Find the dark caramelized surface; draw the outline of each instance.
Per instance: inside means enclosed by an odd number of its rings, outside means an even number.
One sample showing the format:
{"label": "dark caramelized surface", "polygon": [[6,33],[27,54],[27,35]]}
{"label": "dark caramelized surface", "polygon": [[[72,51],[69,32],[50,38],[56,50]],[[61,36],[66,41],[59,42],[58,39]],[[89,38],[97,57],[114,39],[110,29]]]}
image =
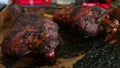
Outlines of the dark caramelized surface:
{"label": "dark caramelized surface", "polygon": [[[71,62],[73,66],[72,68],[119,68],[120,62],[119,63],[120,59],[120,31],[118,31],[117,35],[109,39],[107,37],[108,41],[106,42],[102,41],[106,39],[102,38],[98,38],[84,39],[79,38],[75,36],[66,34],[66,31],[60,31],[60,47],[59,45],[56,51],[56,57],[59,61],[59,57],[60,58],[64,60],[60,62],[58,61],[55,62],[58,64],[53,64],[53,66],[42,66],[44,67],[40,66],[43,65],[44,61],[41,62],[40,59],[40,57],[35,55],[28,55],[19,59],[16,57],[11,57],[7,56],[7,60],[5,57],[2,57],[2,54],[0,54],[0,61],[0,67],[3,68],[7,67],[8,68],[56,68],[60,67],[59,64],[61,64],[61,68],[69,68],[67,67],[72,65],[67,63]],[[49,13],[50,12],[54,10],[52,9],[43,9],[39,8],[35,9],[36,8],[29,8],[31,9],[30,11],[34,10],[34,9],[37,11],[33,11],[38,15],[42,12],[43,14],[45,11]],[[75,60],[71,59],[71,58],[75,58],[80,54],[85,54],[85,56],[83,58]],[[26,34],[25,32],[22,38],[28,36],[32,36],[28,34],[32,34],[35,32],[31,33],[32,32],[27,32]],[[35,19],[32,21],[36,21],[37,17],[31,16]],[[114,41],[116,42],[114,44],[110,44]],[[28,25],[23,23],[23,24],[20,25]],[[72,63],[75,61],[77,61],[74,64]],[[22,21],[26,21],[24,20],[22,19]],[[28,18],[27,22],[29,20]],[[35,28],[37,28],[36,26]],[[14,30],[16,30],[15,28]],[[4,67],[3,65],[4,63]],[[42,29],[42,26],[41,27]],[[36,37],[36,34],[35,35]],[[65,65],[67,66],[64,66]]]}
{"label": "dark caramelized surface", "polygon": [[73,7],[65,9],[55,11],[53,18],[55,22],[56,22],[60,25],[64,26],[66,29],[68,26],[68,30],[71,30],[71,34],[73,32],[75,34],[79,36],[81,36],[85,37],[83,36],[87,37],[85,36],[92,37],[98,35],[102,33],[103,34],[107,32],[107,29],[111,30],[110,31],[111,33],[113,29],[118,27],[116,25],[115,23],[118,21],[115,19],[110,17],[107,11],[104,9],[100,7],[86,7],[80,6],[76,6],[74,7]]}
{"label": "dark caramelized surface", "polygon": [[3,41],[1,45],[4,47],[2,47],[2,51],[5,55],[18,56],[23,56],[25,55],[34,52],[32,53],[37,53],[39,54],[44,53],[48,53],[56,48],[59,43],[58,38],[58,25],[51,20],[43,18],[33,14],[31,14],[28,12],[29,13],[22,14],[19,16],[18,17],[15,21],[15,23],[12,28],[11,27],[8,33]]}

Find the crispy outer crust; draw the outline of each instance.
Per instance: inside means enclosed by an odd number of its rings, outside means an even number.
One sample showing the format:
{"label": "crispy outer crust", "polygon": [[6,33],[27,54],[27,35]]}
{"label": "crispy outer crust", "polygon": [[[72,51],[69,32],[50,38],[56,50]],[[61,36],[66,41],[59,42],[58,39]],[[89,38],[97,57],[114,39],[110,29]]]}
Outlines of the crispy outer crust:
{"label": "crispy outer crust", "polygon": [[57,46],[59,44],[58,37],[58,26],[55,22],[51,21],[51,20],[36,16],[36,15],[28,13],[24,14],[23,14],[16,19],[15,23],[16,23],[9,31],[8,35],[7,35],[2,43],[2,50],[4,54],[15,56],[23,56],[32,52],[35,53],[41,54],[42,53],[46,53],[50,51],[52,49],[54,50]]}
{"label": "crispy outer crust", "polygon": [[[105,32],[107,28],[114,29],[112,28],[116,28],[115,24],[113,24],[117,21],[115,19],[111,18],[110,17],[107,11],[104,9],[100,7],[92,7],[80,6],[77,6],[73,7],[65,9],[60,10],[56,10],[53,17],[54,21],[61,25],[66,26],[64,27],[69,27],[74,30],[73,33],[76,29],[77,33],[76,31],[77,35],[79,32],[79,35],[83,34],[85,36],[91,36],[89,37],[94,36],[95,36],[102,32]],[[110,26],[113,25],[112,27]]]}

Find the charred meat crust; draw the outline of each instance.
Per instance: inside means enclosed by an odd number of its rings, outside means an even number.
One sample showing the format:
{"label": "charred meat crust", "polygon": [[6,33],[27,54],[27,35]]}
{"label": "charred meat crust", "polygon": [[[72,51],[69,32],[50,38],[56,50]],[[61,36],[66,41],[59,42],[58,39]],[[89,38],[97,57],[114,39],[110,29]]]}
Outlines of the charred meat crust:
{"label": "charred meat crust", "polygon": [[[103,32],[106,33],[107,29],[110,29],[111,31],[115,28],[117,28],[119,27],[115,24],[118,23],[116,19],[113,19],[111,18],[106,10],[100,7],[94,7],[78,6],[74,6],[76,7],[66,8],[68,9],[56,10],[54,13],[53,20],[59,24],[60,25],[64,26],[65,28],[68,27],[69,27],[70,30],[74,30],[71,32],[73,32],[79,35],[79,36],[81,35],[91,37],[93,37]],[[114,26],[112,27],[111,28],[111,23]]]}
{"label": "charred meat crust", "polygon": [[18,57],[23,56],[32,52],[33,53],[40,54],[45,53],[43,54],[48,54],[49,52],[54,51],[56,47],[57,47],[59,43],[58,36],[58,25],[54,22],[52,20],[46,19],[42,17],[38,17],[37,15],[31,14],[23,14],[17,18],[15,22],[17,24],[13,25],[13,26],[9,31],[4,40],[2,43],[2,51],[5,55],[18,56]]}

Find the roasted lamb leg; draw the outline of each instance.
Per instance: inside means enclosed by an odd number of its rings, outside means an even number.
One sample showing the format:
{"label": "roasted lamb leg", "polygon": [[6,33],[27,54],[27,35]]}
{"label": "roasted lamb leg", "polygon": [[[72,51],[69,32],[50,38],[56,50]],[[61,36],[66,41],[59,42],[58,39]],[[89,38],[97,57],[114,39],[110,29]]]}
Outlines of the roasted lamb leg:
{"label": "roasted lamb leg", "polygon": [[31,54],[42,55],[46,60],[50,60],[54,59],[55,49],[58,45],[59,44],[58,35],[58,25],[54,22],[52,20],[46,19],[30,13],[23,13],[25,14],[21,14],[15,21],[16,25],[15,23],[12,28],[11,28],[6,36],[3,41],[1,45],[2,45],[2,51],[4,55],[15,56],[19,57],[27,55],[33,53]]}
{"label": "roasted lamb leg", "polygon": [[53,16],[53,20],[59,24],[60,25],[62,25],[61,29],[62,27],[63,29],[69,27],[68,31],[75,32],[73,33],[80,35],[78,36],[87,37],[93,37],[101,34],[108,33],[108,32],[114,34],[115,34],[119,25],[118,20],[115,19],[109,16],[108,12],[104,9],[100,7],[90,7],[81,6],[77,6],[73,7],[64,9],[57,10],[55,11]]}

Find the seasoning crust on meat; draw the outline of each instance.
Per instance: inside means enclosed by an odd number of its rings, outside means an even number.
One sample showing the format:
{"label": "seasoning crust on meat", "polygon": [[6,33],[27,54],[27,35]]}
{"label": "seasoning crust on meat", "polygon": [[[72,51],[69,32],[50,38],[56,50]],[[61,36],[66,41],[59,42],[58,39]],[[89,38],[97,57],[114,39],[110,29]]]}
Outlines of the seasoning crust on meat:
{"label": "seasoning crust on meat", "polygon": [[60,25],[67,27],[71,28],[69,29],[71,30],[80,36],[82,35],[84,36],[93,37],[99,34],[109,32],[113,34],[115,34],[115,32],[116,32],[119,25],[118,20],[115,19],[110,17],[107,11],[104,9],[100,7],[94,7],[78,6],[73,6],[75,7],[66,8],[68,9],[56,10],[54,13],[53,20],[59,24]]}
{"label": "seasoning crust on meat", "polygon": [[18,56],[18,57],[26,55],[32,53],[38,54],[42,54],[45,58],[45,59],[50,58],[54,58],[54,53],[55,49],[58,45],[59,44],[58,35],[58,25],[54,22],[52,20],[46,19],[42,17],[40,17],[36,15],[28,13],[23,13],[25,14],[22,14],[17,18],[15,22],[17,24],[13,25],[13,26],[9,31],[4,40],[2,43],[2,51],[4,54],[5,55]]}

